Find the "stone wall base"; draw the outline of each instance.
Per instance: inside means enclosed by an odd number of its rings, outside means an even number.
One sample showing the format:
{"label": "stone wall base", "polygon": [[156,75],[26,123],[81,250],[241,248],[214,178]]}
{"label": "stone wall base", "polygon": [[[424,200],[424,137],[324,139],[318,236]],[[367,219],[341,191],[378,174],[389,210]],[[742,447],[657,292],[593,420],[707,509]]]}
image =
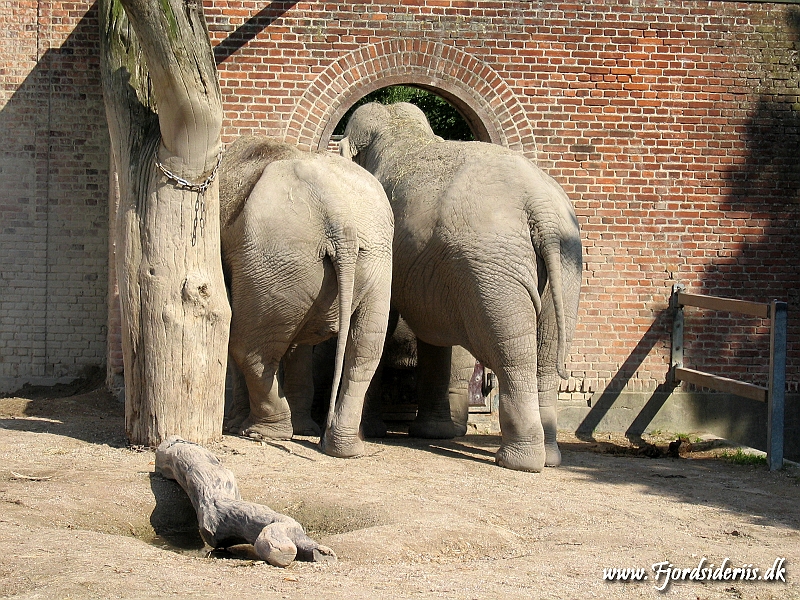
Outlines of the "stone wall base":
{"label": "stone wall base", "polygon": [[[727,394],[708,392],[691,392],[658,390],[652,393],[640,392],[601,392],[589,396],[561,395],[559,405],[559,429],[584,434],[595,432],[623,433],[630,437],[657,430],[675,433],[705,432],[761,450],[766,450],[767,428],[767,405],[763,403]],[[784,436],[784,458],[796,461],[800,460],[800,394],[787,394],[786,401]]]}

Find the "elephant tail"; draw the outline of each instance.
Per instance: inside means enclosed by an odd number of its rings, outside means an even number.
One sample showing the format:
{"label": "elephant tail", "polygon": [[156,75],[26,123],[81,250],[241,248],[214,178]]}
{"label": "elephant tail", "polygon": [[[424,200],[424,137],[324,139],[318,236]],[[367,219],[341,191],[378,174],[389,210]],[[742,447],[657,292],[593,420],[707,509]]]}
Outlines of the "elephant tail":
{"label": "elephant tail", "polygon": [[564,294],[562,260],[560,242],[553,243],[557,251],[545,251],[544,257],[556,318],[558,335],[556,368],[559,376],[566,381],[569,377],[566,367],[568,346],[567,338],[566,309],[564,302]]}
{"label": "elephant tail", "polygon": [[[572,276],[575,272],[579,278],[582,265],[582,253],[578,223],[569,200],[555,181],[550,178],[550,194],[545,195],[549,200],[549,209],[546,211],[531,209],[529,213],[529,226],[533,248],[539,260],[543,261],[546,272],[556,320],[557,336],[556,369],[561,379],[568,379],[569,375],[566,368],[568,349],[571,337],[568,332],[569,327],[575,325],[567,323],[568,303],[577,302],[577,293],[580,287],[579,281],[565,285],[564,276]],[[537,314],[541,314],[542,302],[539,290],[529,289]],[[540,207],[543,202],[538,198]]]}
{"label": "elephant tail", "polygon": [[354,294],[356,261],[358,254],[358,234],[356,228],[351,225],[331,228],[332,244],[329,254],[337,274],[338,288],[339,329],[335,354],[334,374],[328,414],[326,422],[326,428],[330,428],[333,420],[338,392],[343,373],[345,353],[349,334]]}
{"label": "elephant tail", "polygon": [[[543,258],[548,275],[556,318],[558,340],[557,344],[557,361],[556,366],[559,376],[563,379],[568,379],[569,375],[566,370],[566,351],[567,347],[566,334],[566,320],[564,314],[565,309],[563,299],[560,252],[558,249],[553,252],[552,247],[547,251],[544,246],[534,242],[534,250],[536,255]],[[537,315],[542,315],[542,300],[538,289],[529,282],[525,282],[525,286],[530,296]]]}

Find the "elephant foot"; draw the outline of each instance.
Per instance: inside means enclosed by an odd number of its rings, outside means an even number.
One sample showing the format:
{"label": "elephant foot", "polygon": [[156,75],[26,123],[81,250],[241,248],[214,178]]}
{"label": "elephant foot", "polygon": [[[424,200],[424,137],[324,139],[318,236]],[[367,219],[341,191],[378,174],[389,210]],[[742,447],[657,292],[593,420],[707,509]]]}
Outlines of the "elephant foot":
{"label": "elephant foot", "polygon": [[288,440],[292,438],[293,430],[290,417],[288,415],[284,418],[275,421],[255,420],[252,415],[245,420],[240,429],[239,434],[243,436],[259,440],[270,439]]}
{"label": "elephant foot", "polygon": [[467,424],[455,423],[454,421],[453,426],[455,433],[455,437],[464,437],[467,433]]}
{"label": "elephant foot", "polygon": [[562,458],[560,450],[556,442],[550,443],[545,443],[545,467],[557,467],[561,465]]}
{"label": "elephant foot", "polygon": [[242,429],[242,425],[247,418],[248,412],[246,411],[241,413],[231,415],[226,417],[223,423],[223,432],[233,434],[238,434]]}
{"label": "elephant foot", "polygon": [[386,425],[382,419],[378,417],[374,417],[370,418],[363,418],[361,425],[361,430],[365,438],[382,438],[387,436],[387,429]]}
{"label": "elephant foot", "polygon": [[409,428],[409,436],[414,437],[428,439],[451,439],[457,436],[456,428],[451,419],[441,420],[437,420],[429,418],[423,418],[417,417],[411,424]]}
{"label": "elephant foot", "polygon": [[325,432],[320,441],[320,449],[327,455],[339,458],[354,458],[363,455],[365,450],[365,446],[363,441],[358,435],[352,434],[344,434],[335,430],[335,428],[331,428]]}
{"label": "elephant foot", "polygon": [[495,460],[498,465],[502,467],[514,470],[533,472],[541,472],[545,466],[546,460],[546,453],[543,444],[538,444],[518,442],[507,443],[503,442],[496,454]]}
{"label": "elephant foot", "polygon": [[292,426],[294,435],[307,436],[321,436],[321,430],[319,426],[309,415],[296,416],[292,415]]}

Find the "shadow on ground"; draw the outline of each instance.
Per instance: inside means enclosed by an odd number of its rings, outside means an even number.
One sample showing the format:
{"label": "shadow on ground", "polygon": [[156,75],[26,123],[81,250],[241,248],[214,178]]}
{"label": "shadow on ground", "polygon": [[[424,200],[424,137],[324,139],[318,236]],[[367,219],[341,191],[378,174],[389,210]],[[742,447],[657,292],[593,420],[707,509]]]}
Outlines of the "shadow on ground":
{"label": "shadow on ground", "polygon": [[[749,515],[755,523],[780,524],[800,530],[800,518],[792,508],[800,491],[800,470],[793,467],[771,473],[762,465],[738,465],[719,458],[719,442],[695,444],[693,451],[669,454],[669,440],[634,442],[621,435],[607,439],[579,439],[572,434],[561,433],[560,440],[563,456],[563,469],[587,480],[615,486],[639,486],[644,503],[657,496],[670,497],[683,502],[708,506]],[[123,406],[107,392],[99,389],[82,395],[61,397],[12,398],[0,399],[0,428],[66,436],[92,443],[120,447],[125,447]],[[153,473],[150,483],[157,505],[151,516],[151,524],[157,536],[171,546],[191,550],[203,547],[188,499],[178,485]],[[500,469],[494,465],[494,455],[500,443],[500,436],[470,435],[452,440],[421,440],[395,432],[380,440],[370,440],[368,454],[380,452],[380,445],[390,445],[433,454],[455,461],[468,461],[485,465],[486,469]],[[530,475],[532,486],[543,485],[552,470],[546,469],[543,473]],[[315,441],[301,439],[287,444],[299,443],[318,452]],[[191,522],[175,521],[175,514],[185,515]],[[614,490],[609,487],[609,502],[613,502]],[[494,472],[486,479],[496,478],[499,472]]]}
{"label": "shadow on ground", "polygon": [[8,398],[0,399],[0,429],[4,429],[61,435],[96,444],[105,444],[117,448],[127,446],[124,428],[124,405],[105,389],[94,374],[69,384],[62,384],[51,387],[25,386]]}
{"label": "shadow on ground", "polygon": [[[793,507],[800,492],[800,469],[790,465],[782,471],[769,472],[764,461],[756,459],[739,464],[735,461],[737,445],[726,440],[716,439],[637,438],[631,439],[622,434],[580,438],[561,431],[558,442],[563,456],[562,468],[584,479],[609,485],[609,503],[613,503],[613,486],[639,486],[642,490],[642,502],[649,503],[656,496],[670,497],[682,502],[707,506],[748,515],[756,525],[779,524],[800,530],[800,517]],[[467,460],[486,464],[488,468],[494,468],[494,454],[500,444],[500,436],[470,435],[453,440],[426,440],[409,438],[402,434],[393,433],[377,443],[403,446],[457,460]],[[548,477],[549,468],[541,474],[531,476],[537,484]]]}

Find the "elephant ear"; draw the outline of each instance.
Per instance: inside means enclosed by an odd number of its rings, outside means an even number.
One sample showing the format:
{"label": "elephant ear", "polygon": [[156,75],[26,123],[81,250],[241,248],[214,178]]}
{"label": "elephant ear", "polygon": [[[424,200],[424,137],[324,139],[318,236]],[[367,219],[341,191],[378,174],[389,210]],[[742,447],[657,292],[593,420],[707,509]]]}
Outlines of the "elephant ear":
{"label": "elephant ear", "polygon": [[354,153],[349,140],[349,137],[345,137],[340,140],[339,145],[339,154],[348,160],[352,160],[356,153]]}

